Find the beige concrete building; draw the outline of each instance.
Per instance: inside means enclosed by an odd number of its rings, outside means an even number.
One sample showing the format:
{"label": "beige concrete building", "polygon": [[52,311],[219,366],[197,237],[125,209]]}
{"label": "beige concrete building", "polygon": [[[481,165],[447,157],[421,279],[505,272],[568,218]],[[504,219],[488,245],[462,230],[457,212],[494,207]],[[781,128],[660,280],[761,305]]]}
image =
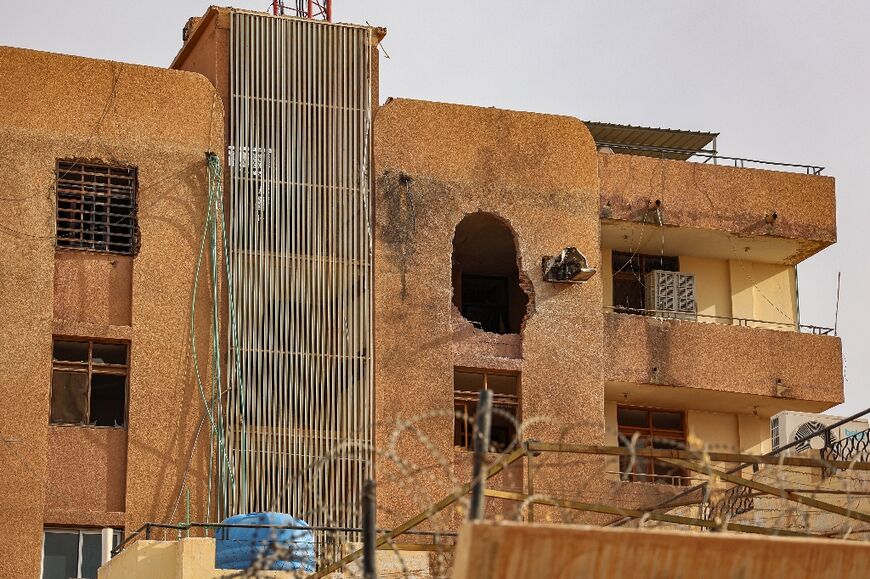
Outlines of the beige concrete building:
{"label": "beige concrete building", "polygon": [[[142,522],[172,516],[185,470],[192,481],[204,482],[205,454],[190,454],[201,413],[184,410],[200,407],[191,360],[191,303],[196,259],[206,215],[207,179],[205,151],[223,150],[223,105],[208,80],[195,74],[3,47],[0,51],[0,165],[1,301],[4,309],[0,331],[8,356],[0,366],[2,393],[0,461],[0,527],[3,577],[35,577],[41,569],[43,542],[81,541],[85,550],[99,548],[99,537],[78,530],[137,528]],[[196,319],[201,350],[208,352],[208,309],[202,309]],[[190,485],[195,511],[202,504],[205,490],[202,484]],[[68,534],[42,532],[73,528]],[[94,569],[74,569],[91,577]]]}
{"label": "beige concrete building", "polygon": [[[480,388],[495,395],[494,452],[526,440],[617,446],[635,434],[649,446],[678,447],[694,439],[720,449],[754,453],[770,450],[769,417],[782,410],[823,411],[843,401],[841,341],[827,330],[801,324],[795,265],[836,241],[834,180],[815,167],[746,164],[715,154],[715,134],[590,123],[568,117],[400,99],[379,102],[377,45],[384,30],[213,8],[185,28],[186,42],[168,70],[7,48],[0,49],[0,230],[0,336],[8,352],[0,366],[0,458],[0,575],[60,577],[70,571],[91,577],[100,527],[130,534],[143,523],[186,521],[214,521],[239,512],[278,509],[323,526],[356,526],[360,484],[366,476],[378,478],[381,525],[400,523],[468,480],[471,439],[464,415],[473,416]],[[595,458],[542,462],[535,485],[541,494],[639,505],[674,494],[685,481],[682,472]],[[577,249],[597,272],[582,284],[546,272],[554,256],[573,256]],[[523,468],[512,468],[493,483],[512,490],[529,484]],[[226,174],[222,190],[207,166],[205,152],[217,152]],[[455,529],[463,513],[457,509],[429,526]],[[493,515],[510,511],[491,501]]]}

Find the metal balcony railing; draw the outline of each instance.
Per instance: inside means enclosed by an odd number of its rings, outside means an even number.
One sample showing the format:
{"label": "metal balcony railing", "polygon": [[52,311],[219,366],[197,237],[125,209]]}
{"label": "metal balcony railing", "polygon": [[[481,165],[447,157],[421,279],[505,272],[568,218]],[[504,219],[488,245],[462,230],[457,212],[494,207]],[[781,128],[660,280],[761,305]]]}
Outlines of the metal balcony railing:
{"label": "metal balcony railing", "polygon": [[[821,459],[825,461],[846,461],[865,462],[870,460],[870,437],[866,431],[864,431],[827,445],[820,452]],[[836,473],[838,469],[832,468],[827,468],[822,472],[826,478]]]}
{"label": "metal balcony railing", "polygon": [[641,309],[616,306],[603,306],[604,313],[617,313],[646,316],[662,319],[675,319],[683,321],[693,321],[750,327],[796,331],[818,335],[835,335],[833,328],[802,324],[769,321],[746,318],[721,316],[665,310]]}
{"label": "metal balcony railing", "polygon": [[676,155],[687,156],[685,160],[704,164],[711,163],[717,165],[721,163],[736,167],[745,168],[778,168],[772,170],[783,170],[804,172],[808,175],[821,175],[825,167],[815,165],[792,163],[786,163],[747,158],[723,156],[714,151],[699,151],[650,146],[600,142],[595,144],[600,148],[605,147],[611,149],[616,153],[624,151],[630,153],[649,153],[642,156],[666,158],[671,158]]}
{"label": "metal balcony railing", "polygon": [[[346,554],[349,546],[362,544],[364,529],[357,527],[328,527],[256,524],[188,523],[170,524],[148,522],[126,537],[111,552],[112,557],[118,556],[124,549],[140,539],[171,541],[189,537],[217,538],[221,530],[246,529],[263,531],[252,538],[253,543],[257,544],[265,555],[272,554],[272,560],[288,560],[292,557],[303,557],[302,562],[311,563],[318,569],[323,569]],[[439,553],[452,551],[458,538],[458,533],[451,531],[433,531],[407,530],[396,537],[407,538],[408,543],[390,542],[390,547],[400,550],[409,549]],[[287,530],[310,532],[313,540],[292,540],[286,543],[273,540]],[[312,548],[316,561],[304,560],[304,553]],[[386,533],[391,529],[375,529],[379,533]]]}

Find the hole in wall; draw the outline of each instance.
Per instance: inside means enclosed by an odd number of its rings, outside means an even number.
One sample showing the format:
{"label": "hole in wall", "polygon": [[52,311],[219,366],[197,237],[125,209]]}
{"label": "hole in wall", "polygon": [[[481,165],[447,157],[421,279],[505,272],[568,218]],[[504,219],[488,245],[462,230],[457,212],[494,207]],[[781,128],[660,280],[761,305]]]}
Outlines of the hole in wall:
{"label": "hole in wall", "polygon": [[477,212],[466,215],[456,227],[453,240],[453,303],[465,319],[481,330],[499,334],[519,334],[530,309],[530,283],[520,271],[516,239],[513,232],[505,220],[491,213]]}

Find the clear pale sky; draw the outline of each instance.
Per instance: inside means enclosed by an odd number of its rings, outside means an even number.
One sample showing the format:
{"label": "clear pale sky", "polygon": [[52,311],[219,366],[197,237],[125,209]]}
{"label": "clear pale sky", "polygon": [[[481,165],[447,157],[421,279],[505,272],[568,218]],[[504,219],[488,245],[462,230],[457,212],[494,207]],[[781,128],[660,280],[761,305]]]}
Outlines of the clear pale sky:
{"label": "clear pale sky", "polygon": [[[870,3],[865,0],[826,2],[797,0],[708,2],[688,1],[493,1],[335,0],[335,20],[384,26],[389,30],[383,46],[391,58],[381,60],[381,97],[405,97],[570,115],[584,119],[719,132],[718,148],[722,155],[821,165],[837,180],[839,242],[799,266],[801,322],[833,327],[838,272],[843,272],[838,329],[844,348],[846,403],[831,413],[849,413],[869,407],[870,339],[870,270],[867,249],[870,212],[866,198],[870,178]],[[0,0],[0,44],[166,67],[181,45],[181,29],[189,16],[202,15],[209,3],[191,0],[157,0],[149,2],[113,2],[92,0],[31,2]],[[269,1],[236,0],[235,7],[266,11]]]}

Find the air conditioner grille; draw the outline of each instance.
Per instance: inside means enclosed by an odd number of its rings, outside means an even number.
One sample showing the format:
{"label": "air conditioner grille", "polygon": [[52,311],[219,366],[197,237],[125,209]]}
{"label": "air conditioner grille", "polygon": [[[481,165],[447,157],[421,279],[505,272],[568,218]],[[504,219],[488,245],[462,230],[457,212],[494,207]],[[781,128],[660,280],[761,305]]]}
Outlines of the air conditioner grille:
{"label": "air conditioner grille", "polygon": [[777,450],[780,446],[780,423],[779,418],[780,417],[776,416],[771,419],[771,441],[773,450]]}
{"label": "air conditioner grille", "polygon": [[691,274],[659,270],[654,270],[646,274],[645,281],[646,286],[645,295],[646,308],[656,317],[672,317],[680,319],[696,320],[696,307],[695,276]]}

